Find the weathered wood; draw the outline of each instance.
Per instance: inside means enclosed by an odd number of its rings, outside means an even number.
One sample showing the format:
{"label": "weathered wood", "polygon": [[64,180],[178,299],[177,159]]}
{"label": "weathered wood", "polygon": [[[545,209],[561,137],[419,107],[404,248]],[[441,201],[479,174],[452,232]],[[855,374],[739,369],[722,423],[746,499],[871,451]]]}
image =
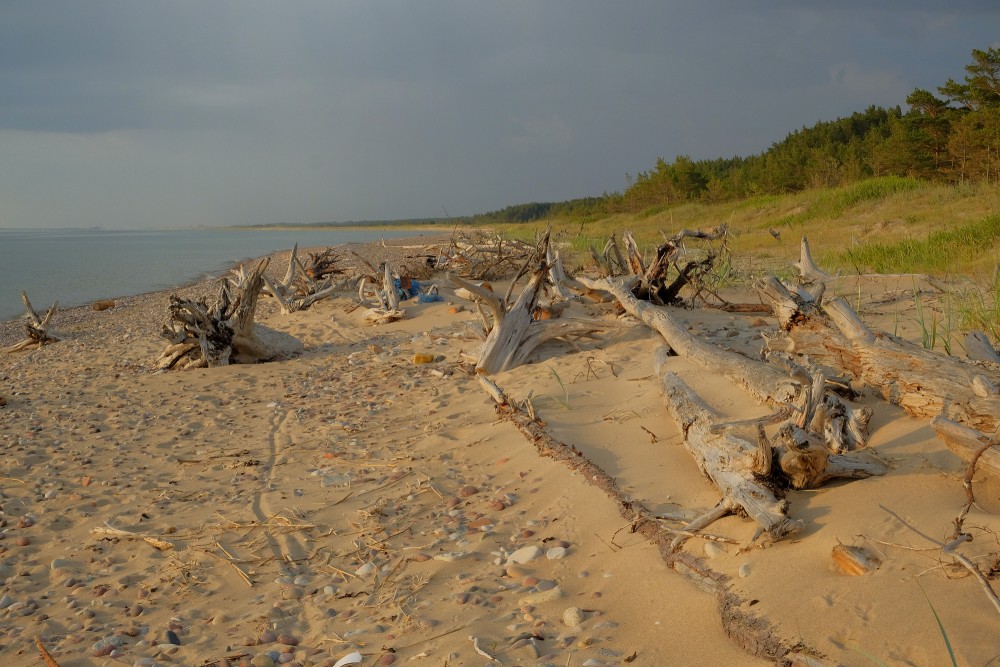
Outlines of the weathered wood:
{"label": "weathered wood", "polygon": [[[606,290],[614,296],[626,311],[658,332],[675,352],[701,366],[728,377],[762,403],[776,407],[796,405],[803,402],[803,392],[808,392],[812,385],[808,374],[792,377],[785,371],[774,366],[719,347],[699,339],[671,317],[667,308],[652,305],[636,298],[622,279],[581,280],[588,287]],[[870,408],[853,408],[833,395],[827,394],[818,409],[820,417],[817,427],[824,435],[831,450],[835,452],[849,451],[867,446],[867,425],[871,415]]]}
{"label": "weathered wood", "polygon": [[32,347],[41,347],[50,343],[60,341],[59,337],[49,331],[48,327],[58,308],[58,301],[54,302],[43,317],[39,317],[27,296],[26,291],[22,290],[21,297],[26,310],[25,317],[25,339],[8,347],[0,348],[0,353],[12,353]]}
{"label": "weathered wood", "polygon": [[990,341],[986,334],[981,331],[972,331],[967,334],[964,340],[964,345],[967,357],[971,360],[976,361],[983,361],[995,364],[1000,364],[1000,354]]}
{"label": "weathered wood", "polygon": [[275,331],[254,322],[257,300],[264,281],[263,276],[269,261],[266,257],[248,273],[242,266],[233,271],[233,275],[223,280],[217,300],[210,306],[203,300],[191,300],[170,296],[170,320],[163,327],[162,336],[170,342],[157,361],[158,368],[201,368],[227,365],[231,363],[254,363],[268,360],[303,349],[301,343],[290,336]]}
{"label": "weathered wood", "polygon": [[714,433],[712,427],[716,416],[676,374],[665,371],[666,352],[662,348],[654,358],[654,369],[660,380],[661,388],[671,414],[684,435],[685,446],[694,458],[699,468],[723,494],[723,505],[728,511],[743,510],[773,539],[777,540],[803,530],[804,524],[787,516],[788,501],[777,497],[772,489],[759,482],[752,471],[758,450],[757,445],[728,433]]}
{"label": "weathered wood", "polygon": [[[490,375],[510,369],[525,363],[534,350],[543,343],[552,339],[586,335],[602,329],[614,328],[618,325],[591,320],[569,319],[548,319],[540,314],[539,298],[549,279],[551,266],[545,260],[548,251],[549,233],[545,233],[535,253],[537,263],[527,284],[513,304],[508,306],[509,297],[499,298],[489,289],[465,280],[457,276],[451,276],[451,281],[480,307],[480,315],[487,333],[485,341],[476,356],[476,372],[483,375]],[[489,311],[491,319],[483,313],[482,306]]]}
{"label": "weathered wood", "polygon": [[[939,414],[931,421],[931,425],[938,437],[945,443],[949,450],[968,463],[983,446],[997,442],[998,434],[989,435],[963,425]],[[996,447],[983,452],[978,461],[979,468],[994,476],[1000,476],[1000,452]]]}
{"label": "weathered wood", "polygon": [[327,249],[319,253],[310,253],[309,265],[305,266],[298,258],[298,247],[296,243],[290,252],[287,270],[282,280],[277,282],[265,274],[261,277],[268,292],[278,300],[282,313],[287,314],[306,309],[318,301],[329,297],[347,285],[350,280],[346,279],[334,284],[332,275],[343,273],[336,266],[337,258],[332,249]]}
{"label": "weathered wood", "polygon": [[772,278],[761,292],[764,297],[772,300],[784,334],[782,338],[768,340],[769,347],[807,355],[822,364],[842,369],[878,390],[884,398],[917,417],[932,418],[941,414],[976,430],[989,433],[1000,429],[1000,396],[991,393],[990,386],[1000,386],[1000,373],[984,364],[976,364],[929,350],[884,332],[874,332],[862,321],[843,298],[828,299],[822,307],[802,291],[793,294]]}
{"label": "weathered wood", "polygon": [[777,405],[787,405],[796,403],[802,389],[802,383],[789,378],[786,373],[772,366],[700,340],[669,315],[667,309],[638,300],[622,279],[607,279],[597,280],[579,278],[587,287],[608,291],[616,298],[626,311],[658,332],[675,352],[701,366],[715,370],[736,382],[758,400],[766,404]]}

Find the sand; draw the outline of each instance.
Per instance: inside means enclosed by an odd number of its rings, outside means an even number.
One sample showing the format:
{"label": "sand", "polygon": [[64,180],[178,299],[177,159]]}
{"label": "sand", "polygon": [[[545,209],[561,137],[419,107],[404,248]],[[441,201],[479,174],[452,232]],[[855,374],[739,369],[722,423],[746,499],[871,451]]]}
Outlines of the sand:
{"label": "sand", "polygon": [[[744,639],[750,634],[815,657],[815,664],[949,665],[949,654],[937,615],[960,665],[992,665],[1000,654],[1000,619],[980,586],[927,538],[945,539],[964,500],[963,463],[938,441],[928,426],[867,393],[860,400],[876,407],[870,445],[891,467],[889,475],[789,493],[791,516],[806,521],[806,531],[774,545],[752,545],[753,522],[731,515],[707,530],[739,544],[690,539],[682,549],[721,580],[742,614],[732,614],[623,520],[616,503],[575,468],[539,452],[495,407],[461,359],[477,348],[478,317],[442,283],[443,303],[404,302],[407,318],[387,325],[368,325],[350,293],[319,302],[307,311],[282,316],[271,300],[262,300],[258,321],[301,340],[306,350],[292,360],[179,372],[155,371],[167,294],[125,298],[112,310],[61,313],[53,326],[65,339],[43,348],[0,357],[0,441],[5,453],[0,479],[0,665],[43,664],[34,640],[37,636],[59,665],[332,664],[357,650],[366,665],[760,665],[772,663]],[[651,368],[659,336],[627,318],[625,329],[586,342],[545,344],[530,364],[494,376],[510,397],[531,397],[550,437],[572,446],[614,479],[621,493],[655,513],[705,510],[719,501],[718,493],[698,471],[665,407]],[[752,352],[775,324],[769,318],[692,309],[679,313],[694,331],[723,345]],[[975,481],[979,502],[965,523],[977,539],[959,548],[988,571],[995,571],[1000,551],[997,484],[981,475]],[[668,361],[717,411],[734,420],[767,413],[729,382],[676,356]],[[912,325],[912,296],[895,298],[898,287],[875,281],[864,285],[864,298],[880,305],[863,313],[877,326]],[[872,549],[882,565],[864,576],[847,576],[832,566],[831,549],[840,543]],[[570,315],[615,319],[607,305],[573,302]],[[416,353],[432,354],[435,363],[413,364]],[[189,293],[211,293],[212,283],[188,287]],[[7,326],[5,343],[18,338]]]}

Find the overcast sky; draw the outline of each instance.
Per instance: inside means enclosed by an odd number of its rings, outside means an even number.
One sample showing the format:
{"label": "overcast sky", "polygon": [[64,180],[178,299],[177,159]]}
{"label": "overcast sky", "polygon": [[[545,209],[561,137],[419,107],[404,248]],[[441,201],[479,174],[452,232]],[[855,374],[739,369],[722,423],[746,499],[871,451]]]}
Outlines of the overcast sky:
{"label": "overcast sky", "polygon": [[688,0],[399,1],[0,0],[0,227],[86,227],[129,228],[385,219],[473,214],[529,201],[556,201],[623,189],[626,176],[683,153],[696,159],[757,154],[795,129],[878,105],[899,106],[916,86],[933,90],[950,77],[961,80],[972,49],[1000,46],[1000,1],[891,0]]}

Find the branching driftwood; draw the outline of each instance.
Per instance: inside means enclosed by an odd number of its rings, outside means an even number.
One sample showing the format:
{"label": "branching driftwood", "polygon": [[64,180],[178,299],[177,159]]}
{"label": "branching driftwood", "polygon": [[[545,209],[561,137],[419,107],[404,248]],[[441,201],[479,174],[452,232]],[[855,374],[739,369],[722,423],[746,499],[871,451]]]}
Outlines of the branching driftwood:
{"label": "branching driftwood", "polygon": [[[551,266],[544,259],[548,253],[549,235],[546,234],[537,247],[535,255],[535,267],[527,284],[514,302],[509,303],[509,297],[499,298],[491,290],[453,275],[451,281],[461,289],[465,290],[478,305],[487,335],[486,339],[477,356],[476,373],[490,375],[519,366],[544,342],[557,338],[588,335],[596,331],[615,326],[591,320],[557,319],[545,319],[539,315],[539,298],[549,279]],[[484,307],[490,318],[483,311]]]}
{"label": "branching driftwood", "polygon": [[[813,488],[834,477],[864,477],[886,473],[880,462],[856,456],[831,453],[864,446],[870,409],[853,409],[829,393],[826,377],[818,372],[811,376],[801,370],[794,379],[778,368],[699,340],[671,317],[667,309],[638,300],[624,279],[580,280],[590,288],[607,290],[619,300],[625,310],[661,334],[672,350],[700,365],[728,376],[759,400],[780,409],[773,419],[726,425],[716,423],[717,417],[676,375],[666,372],[666,350],[659,352],[654,363],[670,410],[685,436],[685,444],[700,467],[724,495],[717,507],[687,527],[695,531],[734,509],[747,512],[773,540],[801,530],[802,523],[786,516],[787,505],[780,496],[781,488]],[[763,421],[771,421],[788,419],[777,431],[773,446],[763,431]],[[758,432],[753,440],[736,435],[738,428],[756,424]]]}
{"label": "branching driftwood", "polygon": [[[770,349],[808,356],[817,362],[833,368],[840,368],[878,390],[884,398],[917,417],[931,418],[941,415],[986,434],[996,432],[1000,426],[1000,398],[996,388],[1000,386],[1000,373],[990,363],[974,363],[928,350],[884,332],[875,332],[865,325],[843,298],[836,298],[820,303],[816,295],[822,293],[822,289],[791,291],[774,278],[759,286],[763,297],[773,303],[784,334],[768,342]],[[805,239],[799,266],[805,276],[825,275],[813,265]]]}
{"label": "branching driftwood", "polygon": [[22,290],[21,297],[25,307],[25,339],[8,347],[0,348],[0,352],[11,353],[23,350],[32,347],[40,347],[59,340],[57,336],[48,330],[51,320],[58,308],[58,300],[54,303],[42,317],[38,316],[28,298],[26,292]]}
{"label": "branching driftwood", "polygon": [[327,298],[347,284],[347,279],[334,283],[334,277],[343,272],[336,265],[338,259],[331,248],[318,253],[310,253],[308,263],[304,265],[298,257],[297,243],[290,252],[288,269],[283,279],[278,283],[263,273],[262,278],[267,289],[280,303],[282,312],[286,314],[308,308],[317,301]]}
{"label": "branching driftwood", "polygon": [[402,279],[388,262],[384,262],[381,271],[377,271],[367,261],[361,260],[378,276],[366,275],[361,277],[358,287],[358,297],[363,306],[367,306],[366,319],[375,324],[384,324],[402,319],[406,316],[405,310],[400,307],[400,296],[396,288],[396,281]]}
{"label": "branching driftwood", "polygon": [[264,361],[301,349],[301,344],[290,337],[254,323],[257,299],[263,284],[263,274],[270,259],[265,258],[248,274],[242,266],[223,282],[217,300],[210,306],[203,300],[191,300],[170,296],[170,319],[161,333],[171,343],[156,361],[159,368],[198,368]]}
{"label": "branching driftwood", "polygon": [[[719,347],[697,338],[670,316],[668,309],[641,301],[632,294],[628,281],[620,279],[590,280],[581,277],[580,281],[592,289],[602,289],[611,293],[627,312],[658,332],[676,353],[707,369],[720,373],[731,379],[762,403],[786,410],[803,402],[804,394],[813,391],[815,373],[792,367],[792,377],[788,371]],[[823,391],[823,397],[806,426],[823,433],[830,450],[837,453],[866,447],[867,426],[872,414],[870,407],[854,408],[826,390],[828,383],[825,379],[817,389]]]}

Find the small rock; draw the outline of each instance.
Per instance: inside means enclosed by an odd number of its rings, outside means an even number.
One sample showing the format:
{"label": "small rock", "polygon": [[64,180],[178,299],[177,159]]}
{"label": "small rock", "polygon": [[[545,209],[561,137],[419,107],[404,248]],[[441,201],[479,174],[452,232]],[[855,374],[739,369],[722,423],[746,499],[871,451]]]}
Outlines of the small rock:
{"label": "small rock", "polygon": [[519,605],[537,605],[562,598],[562,590],[557,586],[550,589],[530,594],[523,597],[519,600]]}
{"label": "small rock", "polygon": [[740,566],[738,573],[741,578],[745,578],[749,577],[751,572],[751,568],[749,563],[745,563]]}
{"label": "small rock", "polygon": [[479,489],[476,487],[471,485],[467,485],[460,488],[459,495],[462,497],[469,497],[478,493]]}
{"label": "small rock", "polygon": [[274,667],[274,660],[267,653],[262,653],[254,657],[249,663],[254,667]]}
{"label": "small rock", "polygon": [[380,657],[376,664],[382,666],[386,666],[394,664],[396,661],[396,655],[392,653],[386,653]]}
{"label": "small rock", "polygon": [[567,547],[552,547],[546,551],[546,558],[550,560],[563,559],[567,554]]}
{"label": "small rock", "polygon": [[543,553],[539,547],[535,546],[526,546],[528,547],[523,547],[511,553],[507,558],[507,564],[511,563],[524,564],[536,559]]}
{"label": "small rock", "polygon": [[585,619],[585,614],[579,607],[568,607],[563,613],[562,619],[564,624],[572,628],[581,625]]}
{"label": "small rock", "polygon": [[127,644],[127,640],[125,636],[121,635],[112,635],[101,639],[92,645],[92,656],[98,657],[110,655],[112,651]]}
{"label": "small rock", "polygon": [[356,570],[355,574],[360,577],[365,578],[375,573],[377,569],[373,563],[369,562],[363,565]]}
{"label": "small rock", "polygon": [[715,558],[721,555],[726,553],[726,549],[719,544],[714,542],[706,542],[704,546],[704,551],[706,555],[710,558]]}

